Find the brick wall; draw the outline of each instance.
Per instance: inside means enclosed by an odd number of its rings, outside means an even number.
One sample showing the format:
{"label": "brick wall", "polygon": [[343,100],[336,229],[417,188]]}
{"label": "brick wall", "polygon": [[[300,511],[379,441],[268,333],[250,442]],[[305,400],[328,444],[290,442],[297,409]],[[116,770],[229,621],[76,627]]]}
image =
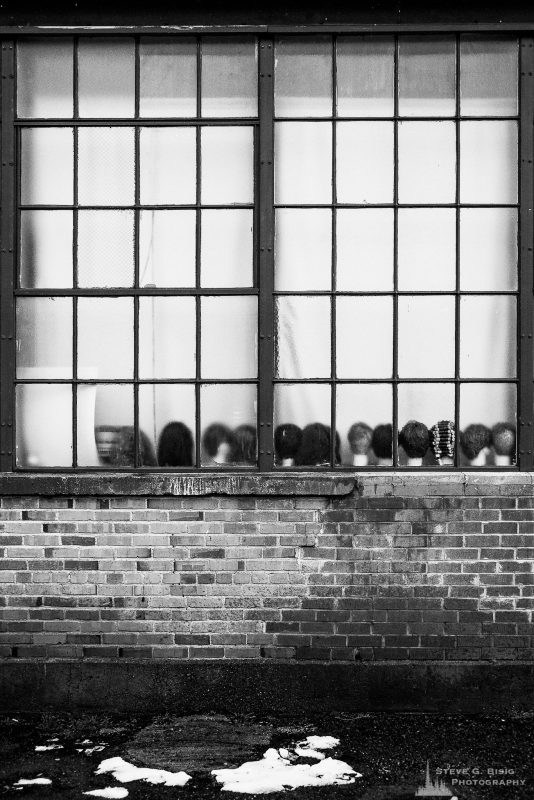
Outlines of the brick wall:
{"label": "brick wall", "polygon": [[532,610],[534,603],[534,490],[530,476],[484,475],[368,476],[358,480],[355,491],[343,497],[267,496],[135,497],[2,497],[0,512],[0,658],[68,658],[241,659],[294,661],[415,660],[441,661],[534,660]]}

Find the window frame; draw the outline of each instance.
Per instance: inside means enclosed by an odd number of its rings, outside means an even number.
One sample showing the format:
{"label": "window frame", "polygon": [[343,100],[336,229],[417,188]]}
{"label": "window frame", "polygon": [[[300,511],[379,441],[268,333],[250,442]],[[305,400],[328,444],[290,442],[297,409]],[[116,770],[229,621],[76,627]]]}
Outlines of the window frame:
{"label": "window frame", "polygon": [[[274,466],[273,425],[274,386],[285,381],[275,377],[274,260],[274,49],[275,33],[302,35],[331,34],[334,49],[337,35],[371,33],[365,26],[335,27],[316,26],[289,28],[269,32],[239,27],[239,33],[256,34],[258,43],[258,106],[256,163],[255,167],[257,244],[256,250],[258,306],[258,412],[258,465],[247,470],[229,464],[220,468],[226,472],[274,472],[283,477],[285,469]],[[20,184],[20,160],[17,151],[16,92],[16,41],[29,38],[26,30],[19,36],[2,40],[2,126],[1,133],[2,155],[0,182],[1,197],[0,314],[0,470],[10,473],[69,473],[98,472],[109,475],[110,470],[93,467],[30,468],[15,466],[15,301],[18,239],[17,222],[17,188]],[[513,29],[505,32],[518,37],[519,51],[519,161],[518,308],[517,369],[517,463],[512,467],[482,467],[486,472],[533,471],[534,367],[533,327],[534,319],[534,171],[534,37]],[[395,74],[398,70],[398,36],[415,32],[422,34],[455,33],[457,43],[461,33],[503,34],[502,26],[412,26],[371,26],[374,34],[394,33],[395,37]],[[193,30],[150,29],[150,34],[183,36],[236,33],[235,28],[203,27]],[[137,41],[149,32],[142,29],[84,29],[78,31],[82,36],[135,36]],[[148,467],[115,468],[112,472],[169,472],[201,474],[211,468],[199,466],[195,468],[168,468]],[[331,467],[290,467],[290,471],[321,472],[334,469],[339,475],[356,470],[352,465],[335,465],[335,440],[331,439]],[[393,402],[393,459],[397,461],[397,405]],[[367,467],[364,471],[405,472],[405,467]],[[481,471],[480,467],[460,467],[457,447],[454,471]],[[455,375],[455,407],[457,412],[459,399],[458,368]],[[331,429],[335,430],[335,389],[331,404]],[[130,122],[138,131],[144,122],[137,115]],[[77,36],[76,28],[60,29],[61,34]],[[136,409],[134,427],[137,446],[138,436],[138,413]],[[198,414],[196,448],[198,457],[200,445]],[[422,469],[440,473],[446,469],[437,466]],[[456,412],[455,421],[458,442],[459,416]],[[44,38],[43,29],[29,32]],[[457,285],[454,295],[458,306],[460,293]],[[326,382],[336,387],[335,374]],[[57,36],[59,31],[52,29],[46,34]],[[394,377],[390,382],[396,388],[399,379]],[[458,107],[453,121],[458,126]],[[190,121],[193,125],[203,121],[195,118]],[[456,350],[458,346],[458,330],[456,326]],[[331,327],[335,330],[335,320],[332,316]],[[396,104],[394,120],[399,116]]]}

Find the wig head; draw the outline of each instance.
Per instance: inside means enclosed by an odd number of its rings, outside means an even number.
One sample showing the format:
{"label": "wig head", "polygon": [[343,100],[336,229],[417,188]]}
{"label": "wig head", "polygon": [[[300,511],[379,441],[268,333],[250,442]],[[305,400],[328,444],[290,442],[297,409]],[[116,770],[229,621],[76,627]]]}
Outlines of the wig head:
{"label": "wig head", "polygon": [[476,458],[484,448],[490,447],[491,441],[491,432],[489,428],[482,424],[470,424],[465,430],[460,433],[460,446],[463,453],[467,459],[472,460]]}
{"label": "wig head", "polygon": [[255,465],[257,460],[256,444],[257,438],[255,429],[252,425],[243,424],[235,429],[233,433],[233,445],[230,458],[232,462]]}
{"label": "wig head", "polygon": [[516,442],[516,429],[514,425],[510,423],[501,422],[494,425],[491,431],[493,446],[496,454],[513,457],[515,454]]}
{"label": "wig head", "polygon": [[454,458],[455,449],[455,427],[453,422],[448,420],[442,420],[433,425],[429,432],[430,436],[430,447],[435,456],[438,460],[444,457]]}
{"label": "wig head", "polygon": [[121,431],[121,426],[107,426],[103,425],[95,427],[95,440],[99,457],[106,464],[112,464],[116,463],[117,455],[119,446]]}
{"label": "wig head", "polygon": [[393,441],[392,424],[382,424],[375,427],[372,434],[371,446],[377,458],[384,459],[388,459],[392,457],[392,443]]}
{"label": "wig head", "polygon": [[411,420],[404,425],[399,434],[399,443],[403,448],[409,458],[421,458],[425,456],[430,444],[430,437],[428,429],[423,423],[413,420]]}
{"label": "wig head", "polygon": [[331,462],[331,436],[329,427],[321,423],[316,422],[308,425],[303,429],[301,446],[296,456],[295,463],[299,466],[314,466]]}
{"label": "wig head", "polygon": [[222,443],[226,443],[231,451],[233,443],[233,436],[232,432],[226,425],[219,423],[213,423],[206,428],[203,433],[202,442],[203,447],[207,455],[212,458],[216,456]]}
{"label": "wig head", "polygon": [[165,467],[166,466],[173,467],[177,466],[184,467],[193,465],[193,437],[190,429],[182,422],[169,422],[163,429],[160,435],[157,455],[159,466]]}
{"label": "wig head", "polygon": [[371,446],[372,436],[373,433],[372,428],[363,422],[356,422],[349,429],[347,436],[350,448],[353,454],[358,455],[366,455]]}
{"label": "wig head", "polygon": [[276,454],[278,458],[283,459],[295,458],[298,451],[301,445],[302,439],[302,429],[297,425],[288,423],[277,426],[274,433],[274,445]]}
{"label": "wig head", "polygon": [[[114,463],[118,466],[135,466],[135,435],[133,426],[123,426],[120,431],[116,458]],[[146,434],[139,428],[138,435],[138,466],[157,466],[157,462],[155,452],[152,443]]]}

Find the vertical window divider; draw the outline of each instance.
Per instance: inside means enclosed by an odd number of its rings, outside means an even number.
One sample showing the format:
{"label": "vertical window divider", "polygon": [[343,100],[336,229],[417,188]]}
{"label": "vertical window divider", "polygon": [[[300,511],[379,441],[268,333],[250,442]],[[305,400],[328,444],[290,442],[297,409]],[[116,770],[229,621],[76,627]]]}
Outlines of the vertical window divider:
{"label": "vertical window divider", "polygon": [[461,67],[460,58],[460,37],[458,34],[455,38],[455,135],[456,139],[455,199],[455,325],[454,362],[454,427],[455,433],[454,464],[457,468],[460,464],[460,342],[461,338],[460,331],[460,216],[460,174],[461,162],[460,139],[460,82],[461,76],[460,71]]}
{"label": "vertical window divider", "polygon": [[134,81],[135,85],[134,94],[134,168],[135,172],[134,179],[135,194],[134,201],[135,205],[134,214],[134,283],[135,291],[133,299],[134,307],[134,329],[133,333],[134,355],[134,383],[133,387],[134,395],[134,467],[142,466],[139,430],[139,301],[139,252],[140,184],[140,66],[139,37],[135,37],[134,49]]}
{"label": "vertical window divider", "polygon": [[399,106],[399,37],[395,34],[394,41],[394,153],[393,178],[393,222],[394,226],[393,239],[393,382],[392,386],[393,394],[392,398],[393,404],[392,413],[392,463],[394,469],[398,466],[398,333],[398,219],[399,209],[398,184],[399,170],[398,166],[399,150],[398,146]]}
{"label": "vertical window divider", "polygon": [[534,329],[534,261],[533,257],[534,245],[534,176],[533,172],[534,148],[534,36],[520,38],[519,56],[520,88],[519,170],[520,184],[519,254],[520,260],[519,290],[520,294],[518,367],[519,371],[518,463],[519,469],[531,471],[534,467],[533,450],[534,359],[533,341]]}
{"label": "vertical window divider", "polygon": [[78,126],[76,122],[79,118],[78,64],[78,47],[79,37],[75,36],[73,40],[73,116],[74,120],[73,131],[73,243],[72,247],[73,263],[73,286],[74,292],[72,300],[73,330],[72,375],[72,430],[73,466],[78,467],[77,437],[78,395],[78,372],[77,368],[78,360],[77,354],[78,350],[78,297],[77,293],[78,285],[78,226],[79,222],[78,215]]}
{"label": "vertical window divider", "polygon": [[274,154],[274,38],[260,37],[258,41],[259,63],[259,80],[258,84],[259,100],[259,159],[260,163],[259,176],[259,273],[258,277],[259,299],[258,330],[259,356],[258,409],[259,433],[259,453],[258,464],[260,471],[267,471],[273,468],[274,356]]}
{"label": "vertical window divider", "polygon": [[337,61],[337,37],[333,35],[332,40],[332,168],[332,216],[331,223],[332,227],[331,258],[331,371],[331,424],[330,441],[331,449],[330,458],[332,467],[336,466],[336,427],[337,393],[336,339],[337,273],[337,244],[336,240],[337,226],[337,183],[336,179],[337,163]]}
{"label": "vertical window divider", "polygon": [[[201,162],[202,155],[201,148],[201,125],[197,124],[195,129],[196,163],[196,192],[195,201],[196,205],[195,228],[195,285],[196,289],[195,306],[196,318],[195,330],[196,352],[195,379],[195,462],[198,469],[201,465],[201,370],[201,300],[199,292],[201,284]],[[197,80],[196,85],[196,115],[199,120],[201,116],[202,68],[202,39],[198,37],[196,43]]]}
{"label": "vertical window divider", "polygon": [[15,312],[13,294],[15,278],[16,204],[16,164],[20,163],[16,155],[16,134],[14,124],[16,95],[15,72],[15,40],[5,39],[2,41],[1,62],[2,79],[1,96],[1,138],[2,154],[0,179],[1,199],[1,223],[0,227],[1,245],[0,261],[1,271],[0,282],[1,302],[0,325],[0,378],[2,385],[0,416],[0,466],[3,472],[13,469],[14,423],[15,333]]}

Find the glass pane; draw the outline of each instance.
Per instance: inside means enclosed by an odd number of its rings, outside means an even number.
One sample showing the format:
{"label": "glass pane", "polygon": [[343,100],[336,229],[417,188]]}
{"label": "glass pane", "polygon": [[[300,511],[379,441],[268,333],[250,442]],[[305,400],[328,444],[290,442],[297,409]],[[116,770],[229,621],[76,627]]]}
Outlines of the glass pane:
{"label": "glass pane", "polygon": [[64,39],[51,38],[46,41],[20,41],[17,46],[17,115],[23,118],[54,118],[73,117],[73,40],[69,37]]}
{"label": "glass pane", "polygon": [[17,299],[16,305],[17,355],[17,378],[68,378],[72,376],[72,341],[73,337],[72,316],[72,299],[61,297],[29,297]]}
{"label": "glass pane", "polygon": [[330,290],[332,281],[332,211],[323,209],[277,209],[275,231],[275,288],[280,291],[303,290]]}
{"label": "glass pane", "polygon": [[337,161],[336,165],[337,185],[337,200],[341,203],[387,203],[393,201],[393,159],[394,155],[393,132],[393,124],[388,122],[345,122],[337,124]]}
{"label": "glass pane", "polygon": [[516,298],[508,296],[489,296],[483,297],[465,296],[460,299],[460,373],[462,377],[473,378],[510,378],[516,376],[516,331],[517,327]]}
{"label": "glass pane", "polygon": [[134,278],[134,218],[133,211],[86,211],[80,210],[78,214],[78,286],[83,287],[105,287],[132,286]]}
{"label": "glass pane", "polygon": [[[424,424],[429,431],[429,447],[424,456],[417,456],[423,459],[423,464],[431,466],[450,466],[454,463],[455,443],[454,414],[455,404],[455,394],[454,383],[433,383],[429,384],[419,383],[417,384],[398,384],[398,424],[400,432],[408,422],[415,421]],[[408,457],[404,448],[399,448],[400,463],[414,466],[408,462]],[[414,452],[416,443],[420,443],[424,437],[416,436],[413,433],[409,440]],[[425,449],[423,443],[421,450]]]}
{"label": "glass pane", "polygon": [[196,116],[197,99],[196,94],[197,48],[195,39],[142,39],[139,47],[140,69],[140,94],[139,109],[141,117],[191,117]]}
{"label": "glass pane", "polygon": [[140,297],[139,302],[139,375],[140,379],[194,378],[196,371],[196,316],[195,297]]}
{"label": "glass pane", "polygon": [[257,414],[257,390],[255,385],[225,384],[201,385],[201,413],[202,447],[201,456],[202,466],[216,467],[231,463],[237,466],[248,466],[256,464],[256,447],[255,438]]}
{"label": "glass pane", "polygon": [[250,296],[230,296],[226,297],[201,297],[201,376],[206,379],[221,378],[256,378],[257,371],[257,298]]}
{"label": "glass pane", "polygon": [[[277,384],[274,388],[275,455],[277,466],[312,466],[331,463],[331,446],[330,433],[331,411],[331,385],[306,383],[307,384]],[[293,430],[295,438],[292,446],[280,446],[280,435],[277,428],[294,424],[299,430]]]}
{"label": "glass pane", "polygon": [[28,384],[16,386],[16,462],[18,467],[72,467],[72,389],[70,385],[52,384]]}
{"label": "glass pane", "polygon": [[131,378],[133,374],[133,302],[131,298],[95,298],[79,297],[78,302],[78,377],[90,379],[113,378],[118,379]]}
{"label": "glass pane", "polygon": [[203,38],[202,43],[202,96],[201,101],[202,117],[256,117],[258,112],[257,97],[258,78],[256,42],[253,38],[225,37],[223,38]]}
{"label": "glass pane", "polygon": [[203,204],[253,203],[254,178],[253,128],[249,127],[214,127],[202,128],[201,135],[202,167],[201,172],[201,191]]}
{"label": "glass pane", "polygon": [[496,121],[484,122],[460,122],[460,145],[461,149],[460,172],[460,197],[462,203],[517,203],[518,169],[518,144],[517,123],[510,121]]}
{"label": "glass pane", "polygon": [[453,377],[455,370],[455,302],[452,296],[415,296],[413,297],[399,297],[398,304],[398,356],[399,376],[405,378],[440,378]]}
{"label": "glass pane", "polygon": [[203,209],[201,220],[201,287],[251,287],[253,282],[253,210],[209,210]]}
{"label": "glass pane", "polygon": [[140,235],[139,286],[144,287],[150,286],[165,287],[191,287],[195,285],[196,231],[196,212],[187,210],[180,211],[168,210],[141,210],[140,215]]}
{"label": "glass pane", "polygon": [[75,390],[77,394],[77,464],[74,466],[101,466],[100,462],[95,434],[95,414],[96,406],[97,386],[92,384],[79,384]]}
{"label": "glass pane", "polygon": [[191,385],[144,384],[139,386],[139,419],[140,429],[148,438],[155,451],[158,467],[190,467],[195,465],[195,387]]}
{"label": "glass pane", "polygon": [[78,134],[79,139],[78,162],[79,169],[78,180],[78,198],[81,205],[131,205],[134,201],[134,129],[128,128],[80,127]]}
{"label": "glass pane", "polygon": [[401,203],[455,203],[456,187],[456,145],[455,122],[401,122],[399,126],[399,199]]}
{"label": "glass pane", "polygon": [[21,130],[21,204],[36,205],[71,204],[73,200],[73,128],[30,128]]}
{"label": "glass pane", "polygon": [[392,209],[338,209],[336,230],[337,252],[337,289],[341,291],[387,291],[393,289],[393,262],[394,218]]}
{"label": "glass pane", "polygon": [[[460,424],[462,431],[473,425],[483,425],[490,429],[492,446],[479,456],[480,463],[498,466],[508,466],[516,462],[517,401],[515,384],[462,384],[460,388]],[[462,455],[466,461],[475,459],[477,447],[472,446],[480,441],[482,431],[472,431],[468,441],[465,442]]]}
{"label": "glass pane", "polygon": [[276,377],[297,379],[312,378],[329,378],[331,374],[331,338],[330,334],[331,320],[330,297],[317,297],[287,296],[277,298],[275,310],[276,328]]}
{"label": "glass pane", "polygon": [[394,75],[394,37],[379,36],[375,37],[352,36],[337,38],[337,116],[357,117],[372,116],[385,117],[393,115]]}
{"label": "glass pane", "polygon": [[54,211],[34,210],[36,211],[21,211],[21,222],[20,287],[25,288],[46,288],[51,287],[64,288],[73,287],[73,215],[71,211]]}
{"label": "glass pane", "polygon": [[193,127],[179,128],[157,128],[141,128],[140,139],[140,195],[142,204],[166,204],[170,205],[187,204],[194,204],[196,200],[196,131]]}
{"label": "glass pane", "polygon": [[415,37],[401,36],[399,40],[399,115],[404,116],[454,116],[456,109],[455,85],[456,55],[455,39],[451,36],[440,37],[436,36]]}
{"label": "glass pane", "polygon": [[287,122],[275,124],[275,202],[281,204],[299,204],[332,203],[332,127],[330,123]]}
{"label": "glass pane", "polygon": [[456,286],[456,214],[454,209],[431,209],[399,209],[398,216],[398,281],[400,291],[441,291],[454,290]]}
{"label": "glass pane", "polygon": [[[96,442],[97,454],[96,465],[94,461],[94,452],[87,447],[86,456],[88,460],[85,466],[113,467],[124,467],[133,466],[135,449],[133,435],[134,410],[133,399],[133,387],[129,385],[98,384],[94,386],[96,394],[94,417],[94,438]],[[146,461],[150,466],[156,462],[150,446],[145,443],[145,447],[140,447],[139,461],[142,465]],[[84,454],[80,449],[80,435],[89,440],[90,434],[88,430],[79,432],[78,446],[79,450],[79,464],[83,465],[80,459]],[[83,391],[86,387],[81,386],[79,390]]]}
{"label": "glass pane", "polygon": [[461,37],[460,54],[460,109],[462,115],[483,116],[495,116],[514,115],[518,113],[517,83],[518,79],[518,41],[495,38]]}
{"label": "glass pane", "polygon": [[[336,315],[336,354],[337,374],[338,378],[390,378],[392,374],[393,334],[393,301],[391,297],[374,297],[338,297]],[[363,345],[358,347],[359,342]]]}
{"label": "glass pane", "polygon": [[78,52],[79,96],[79,117],[110,118],[120,118],[133,117],[135,112],[135,56],[133,39],[103,39],[82,37],[79,41]]}
{"label": "glass pane", "polygon": [[275,115],[281,117],[332,116],[332,37],[283,37],[276,40],[275,61]]}
{"label": "glass pane", "polygon": [[496,291],[517,290],[517,264],[518,260],[517,245],[518,225],[517,210],[509,208],[462,208],[460,212],[460,285],[463,290]]}
{"label": "glass pane", "polygon": [[[384,384],[339,384],[336,390],[336,426],[341,438],[341,459],[343,464],[361,466],[368,464],[375,465],[378,460],[372,448],[373,431],[378,426],[391,425],[392,417],[392,389],[390,385]],[[383,441],[379,435],[378,440]]]}

